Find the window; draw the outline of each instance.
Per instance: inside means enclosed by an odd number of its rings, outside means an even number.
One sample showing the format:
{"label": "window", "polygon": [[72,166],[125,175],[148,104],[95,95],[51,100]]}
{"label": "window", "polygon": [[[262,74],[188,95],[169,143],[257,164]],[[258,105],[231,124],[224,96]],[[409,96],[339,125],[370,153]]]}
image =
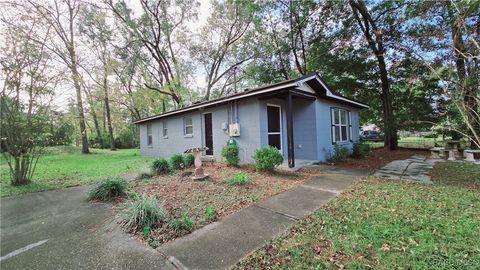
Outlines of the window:
{"label": "window", "polygon": [[349,125],[350,119],[350,114],[351,113],[346,110],[338,108],[331,108],[332,133],[332,139],[333,143],[338,142],[344,142],[348,140],[348,137],[351,137],[351,125]]}
{"label": "window", "polygon": [[192,117],[185,117],[184,120],[184,135],[187,136],[192,136],[193,134],[193,124]]}
{"label": "window", "polygon": [[151,124],[147,124],[147,145],[150,146],[151,146],[153,141],[152,134],[152,126]]}
{"label": "window", "polygon": [[164,121],[163,122],[163,138],[167,138],[168,136],[168,125],[166,120]]}
{"label": "window", "polygon": [[267,114],[268,128],[267,133],[268,131],[268,144],[275,147],[279,150],[281,150],[282,143],[281,140],[281,107],[277,105],[267,105]]}

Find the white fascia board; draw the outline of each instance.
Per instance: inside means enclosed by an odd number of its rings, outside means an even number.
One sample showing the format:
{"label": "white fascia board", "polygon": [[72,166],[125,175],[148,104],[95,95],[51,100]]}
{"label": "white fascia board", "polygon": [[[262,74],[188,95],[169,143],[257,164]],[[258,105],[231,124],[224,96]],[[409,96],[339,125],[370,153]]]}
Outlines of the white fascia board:
{"label": "white fascia board", "polygon": [[326,89],[326,95],[335,99],[341,100],[364,108],[369,108],[369,106],[351,100],[334,94],[333,93],[323,82],[323,81],[319,79],[317,75],[312,75],[312,76],[305,78],[300,81],[297,82],[299,83],[303,83],[314,78]]}

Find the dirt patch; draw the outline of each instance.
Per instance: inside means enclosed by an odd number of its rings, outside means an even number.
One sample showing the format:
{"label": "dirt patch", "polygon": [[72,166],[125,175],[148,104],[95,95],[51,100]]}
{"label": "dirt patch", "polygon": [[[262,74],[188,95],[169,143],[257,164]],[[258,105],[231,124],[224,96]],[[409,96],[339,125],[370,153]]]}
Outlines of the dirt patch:
{"label": "dirt patch", "polygon": [[376,170],[382,167],[388,163],[394,160],[399,160],[406,159],[414,155],[428,155],[429,152],[426,150],[415,149],[399,148],[398,150],[392,151],[385,148],[379,148],[373,150],[369,156],[363,159],[358,159],[350,158],[346,159],[348,160],[335,162],[335,166],[352,168],[365,169],[372,171]]}
{"label": "dirt patch", "polygon": [[[194,223],[194,230],[226,216],[243,208],[247,207],[260,200],[279,193],[301,184],[307,179],[319,172],[308,172],[296,173],[279,171],[272,173],[257,173],[252,166],[230,167],[220,163],[205,163],[204,172],[210,176],[206,181],[195,181],[182,170],[167,176],[159,176],[146,180],[138,180],[132,184],[135,192],[139,194],[155,195],[163,205],[169,216],[169,220],[187,215]],[[176,232],[172,229],[170,224],[166,222],[152,227],[147,237],[149,242],[156,241],[156,244],[161,244],[183,235],[189,232]],[[250,179],[248,184],[240,186],[230,186],[225,181],[240,171],[247,173]],[[208,206],[215,211],[215,218],[209,218],[204,214]]]}

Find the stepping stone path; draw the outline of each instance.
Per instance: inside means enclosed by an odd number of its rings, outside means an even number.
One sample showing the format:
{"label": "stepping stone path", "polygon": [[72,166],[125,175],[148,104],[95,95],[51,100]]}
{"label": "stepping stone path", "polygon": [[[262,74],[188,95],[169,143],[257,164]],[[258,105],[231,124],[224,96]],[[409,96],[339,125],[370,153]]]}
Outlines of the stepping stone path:
{"label": "stepping stone path", "polygon": [[396,180],[412,180],[425,183],[432,183],[429,173],[432,169],[435,163],[441,160],[428,159],[427,157],[419,155],[414,155],[408,159],[402,160],[396,160],[389,163],[374,173],[374,177],[375,176]]}

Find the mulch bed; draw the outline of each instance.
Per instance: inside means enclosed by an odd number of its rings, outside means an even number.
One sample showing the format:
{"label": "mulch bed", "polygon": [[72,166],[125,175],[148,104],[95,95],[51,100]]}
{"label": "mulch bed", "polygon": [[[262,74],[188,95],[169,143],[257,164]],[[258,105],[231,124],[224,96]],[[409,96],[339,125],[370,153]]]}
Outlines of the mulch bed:
{"label": "mulch bed", "polygon": [[363,159],[356,159],[350,158],[344,161],[335,162],[334,166],[353,168],[370,170],[371,171],[377,170],[393,160],[399,160],[406,159],[414,155],[427,155],[430,153],[426,150],[414,149],[401,148],[397,149],[399,150],[391,151],[385,148],[373,149],[371,154],[367,157]]}
{"label": "mulch bed", "polygon": [[[165,176],[158,176],[145,180],[136,180],[132,187],[136,193],[155,196],[162,204],[168,214],[170,220],[186,214],[194,223],[194,229],[198,229],[214,221],[206,217],[205,211],[208,206],[212,207],[216,213],[216,220],[220,219],[241,209],[249,206],[260,200],[274,195],[301,184],[310,177],[320,172],[314,172],[296,173],[280,171],[272,173],[257,173],[252,166],[230,167],[220,163],[204,163],[204,172],[210,176],[204,181],[195,181],[181,171]],[[169,223],[167,222],[152,227],[145,239],[149,242],[156,241],[155,245],[166,243],[189,232],[174,232]],[[242,186],[230,186],[225,181],[240,171],[246,172],[250,178],[250,182]]]}

